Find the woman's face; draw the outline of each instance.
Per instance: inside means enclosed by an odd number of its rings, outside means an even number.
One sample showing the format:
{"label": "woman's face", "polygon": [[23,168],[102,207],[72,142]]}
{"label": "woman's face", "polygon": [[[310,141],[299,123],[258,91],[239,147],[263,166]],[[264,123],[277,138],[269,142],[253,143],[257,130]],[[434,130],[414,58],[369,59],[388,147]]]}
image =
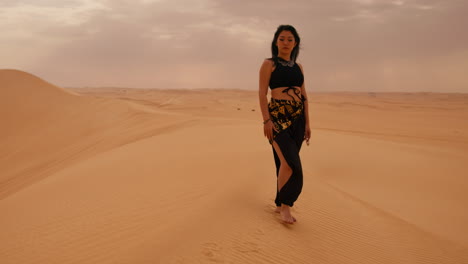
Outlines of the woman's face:
{"label": "woman's face", "polygon": [[293,49],[296,45],[295,39],[293,34],[289,31],[283,30],[279,35],[277,39],[276,44],[278,48],[278,52],[281,53],[291,53]]}

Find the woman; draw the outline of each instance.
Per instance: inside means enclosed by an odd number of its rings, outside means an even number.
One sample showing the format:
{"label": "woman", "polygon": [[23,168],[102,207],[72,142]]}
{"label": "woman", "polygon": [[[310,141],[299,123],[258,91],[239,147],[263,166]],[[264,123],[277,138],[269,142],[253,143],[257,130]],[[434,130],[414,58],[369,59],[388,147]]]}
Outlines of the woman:
{"label": "woman", "polygon": [[[304,138],[309,145],[310,131],[307,98],[304,82],[303,68],[296,60],[298,56],[300,45],[300,38],[294,27],[289,25],[280,25],[277,30],[271,44],[272,58],[265,59],[260,69],[259,88],[259,100],[263,118],[264,133],[272,146],[276,168],[277,179],[276,212],[280,212],[283,222],[291,224],[297,221],[291,214],[290,209],[301,193],[303,182],[302,166],[300,161],[299,152]],[[267,101],[268,86],[271,90],[271,101]]]}

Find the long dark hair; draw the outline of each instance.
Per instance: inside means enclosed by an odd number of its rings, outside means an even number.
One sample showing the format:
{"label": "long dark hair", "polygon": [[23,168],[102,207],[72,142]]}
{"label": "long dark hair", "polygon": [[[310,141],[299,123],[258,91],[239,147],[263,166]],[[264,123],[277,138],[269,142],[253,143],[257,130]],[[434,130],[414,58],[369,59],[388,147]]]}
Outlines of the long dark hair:
{"label": "long dark hair", "polygon": [[272,57],[273,60],[276,61],[278,56],[278,48],[276,44],[277,40],[279,36],[282,31],[288,31],[292,33],[295,39],[296,45],[293,49],[291,53],[291,58],[289,58],[295,62],[299,54],[300,44],[300,38],[296,30],[293,26],[289,25],[280,25],[277,29],[277,31],[275,32],[271,47]]}

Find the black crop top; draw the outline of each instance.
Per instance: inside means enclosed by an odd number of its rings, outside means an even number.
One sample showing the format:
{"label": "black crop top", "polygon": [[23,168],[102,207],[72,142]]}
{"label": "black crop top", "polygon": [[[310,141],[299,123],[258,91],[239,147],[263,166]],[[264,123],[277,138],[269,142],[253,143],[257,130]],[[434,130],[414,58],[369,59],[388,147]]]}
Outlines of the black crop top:
{"label": "black crop top", "polygon": [[287,87],[296,86],[301,87],[304,81],[304,77],[301,69],[298,64],[294,62],[292,66],[288,66],[286,62],[280,58],[275,59],[271,59],[274,61],[276,68],[271,74],[269,85],[270,89],[273,89],[281,87]]}

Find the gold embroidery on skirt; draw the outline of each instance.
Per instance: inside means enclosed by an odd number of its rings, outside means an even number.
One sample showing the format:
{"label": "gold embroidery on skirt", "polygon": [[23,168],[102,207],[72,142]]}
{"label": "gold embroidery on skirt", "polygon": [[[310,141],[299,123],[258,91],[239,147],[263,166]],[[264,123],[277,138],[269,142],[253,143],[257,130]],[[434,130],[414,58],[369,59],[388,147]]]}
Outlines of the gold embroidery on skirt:
{"label": "gold embroidery on skirt", "polygon": [[293,121],[303,113],[303,104],[301,101],[285,100],[274,99],[272,98],[268,105],[269,110],[272,121],[274,126],[277,131],[277,133],[286,129],[291,125]]}

